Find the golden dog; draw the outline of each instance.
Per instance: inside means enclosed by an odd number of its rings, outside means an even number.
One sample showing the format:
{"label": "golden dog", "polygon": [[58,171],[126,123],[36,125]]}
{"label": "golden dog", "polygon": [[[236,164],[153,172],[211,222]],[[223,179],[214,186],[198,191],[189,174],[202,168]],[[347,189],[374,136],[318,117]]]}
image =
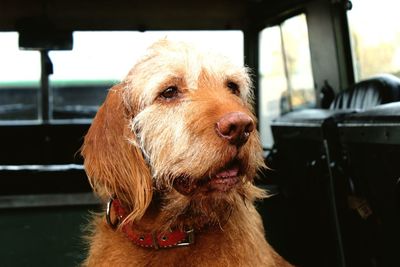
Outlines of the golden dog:
{"label": "golden dog", "polygon": [[89,239],[90,251],[84,265],[89,266],[289,266],[266,242],[261,219],[253,204],[256,199],[264,198],[265,194],[252,183],[258,169],[263,167],[262,150],[255,127],[255,118],[252,112],[251,82],[246,68],[233,65],[227,58],[209,53],[202,53],[187,44],[160,40],[150,47],[147,53],[132,69],[124,80],[109,91],[106,101],[99,110],[87,135],[82,150],[87,174],[94,190],[104,201],[108,201],[106,215],[96,216]]}

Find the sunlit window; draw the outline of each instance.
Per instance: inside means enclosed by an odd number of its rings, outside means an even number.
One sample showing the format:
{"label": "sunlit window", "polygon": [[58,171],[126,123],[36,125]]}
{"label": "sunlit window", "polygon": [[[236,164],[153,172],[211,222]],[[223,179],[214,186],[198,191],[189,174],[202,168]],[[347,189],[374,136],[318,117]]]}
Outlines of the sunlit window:
{"label": "sunlit window", "polygon": [[355,69],[355,76],[357,81],[379,74],[385,73],[389,73],[400,77],[400,21],[399,17],[400,3],[398,0],[383,0],[379,1],[371,0],[352,0],[353,6],[352,10],[348,12],[348,18],[352,42],[353,58]]}
{"label": "sunlit window", "polygon": [[260,129],[261,139],[264,147],[271,147],[273,143],[272,134],[270,128],[270,124],[273,119],[281,115],[293,110],[315,106],[316,100],[312,73],[307,24],[305,15],[302,14],[285,20],[281,25],[265,28],[260,34],[260,55],[259,59],[260,67],[260,100],[259,98]]}
{"label": "sunlit window", "polygon": [[[49,77],[49,85],[50,89],[48,103],[50,121],[61,119],[92,119],[105,97],[109,88],[123,79],[135,62],[145,51],[148,46],[160,39],[165,38],[190,42],[206,49],[216,50],[234,60],[236,64],[243,64],[243,33],[239,31],[151,31],[147,32],[127,31],[117,31],[111,32],[100,31],[96,32],[74,32],[73,37],[74,42],[72,51],[49,51],[49,56],[53,66],[53,72]],[[36,51],[20,51],[18,47],[18,33],[13,32],[7,33],[2,32],[0,36],[0,121],[38,120],[38,107],[47,103],[40,103],[40,76],[41,70],[40,53]]]}
{"label": "sunlit window", "polygon": [[38,120],[38,98],[40,79],[40,54],[36,51],[23,51],[19,50],[18,41],[18,33],[14,32],[0,32],[0,118],[0,122],[15,120]]}
{"label": "sunlit window", "polygon": [[144,53],[146,48],[154,42],[162,38],[188,41],[206,49],[216,50],[231,58],[238,64],[243,64],[243,33],[239,31],[201,31],[133,32],[124,31],[120,32],[74,32],[73,38],[74,42],[73,51],[51,51],[49,55],[54,65],[54,74],[50,76],[51,100],[50,110],[52,119],[79,119],[92,118],[105,97],[108,89],[114,84],[123,79],[138,58]]}

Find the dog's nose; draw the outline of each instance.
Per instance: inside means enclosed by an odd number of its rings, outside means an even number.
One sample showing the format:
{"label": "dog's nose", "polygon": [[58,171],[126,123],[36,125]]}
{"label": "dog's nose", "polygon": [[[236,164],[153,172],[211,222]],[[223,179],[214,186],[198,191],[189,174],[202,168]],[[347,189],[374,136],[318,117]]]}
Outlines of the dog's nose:
{"label": "dog's nose", "polygon": [[216,125],[216,131],[222,138],[227,139],[230,143],[235,145],[240,146],[246,143],[249,137],[251,132],[253,131],[255,127],[253,119],[248,115],[242,112],[233,112],[227,114],[220,118]]}

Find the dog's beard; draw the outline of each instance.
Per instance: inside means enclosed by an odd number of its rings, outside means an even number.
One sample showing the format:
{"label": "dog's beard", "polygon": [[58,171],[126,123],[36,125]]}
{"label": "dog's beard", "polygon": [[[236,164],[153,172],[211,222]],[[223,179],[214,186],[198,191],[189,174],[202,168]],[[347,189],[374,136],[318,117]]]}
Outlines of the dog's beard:
{"label": "dog's beard", "polygon": [[[205,166],[212,166],[197,176],[191,176],[189,173],[202,168],[197,166],[198,162],[192,164],[190,169],[183,174],[179,172],[171,172],[167,173],[157,172],[153,172],[153,187],[158,197],[157,201],[159,201],[160,220],[163,230],[178,228],[184,230],[188,228],[199,229],[206,227],[215,227],[223,229],[224,227],[236,210],[247,206],[251,206],[255,200],[265,197],[264,192],[253,185],[252,183],[257,167],[254,160],[248,156],[250,148],[247,148],[247,152],[237,153],[238,157],[234,157],[227,153],[230,156],[216,160]],[[172,170],[171,165],[168,170]]]}
{"label": "dog's beard", "polygon": [[185,229],[190,228],[197,229],[201,229],[205,227],[217,227],[223,229],[226,223],[239,207],[245,207],[251,204],[255,199],[264,197],[264,192],[248,182],[243,184],[228,192],[208,195],[204,194],[200,194],[184,195],[173,189],[171,191],[160,193],[162,219],[165,230],[173,228]]}

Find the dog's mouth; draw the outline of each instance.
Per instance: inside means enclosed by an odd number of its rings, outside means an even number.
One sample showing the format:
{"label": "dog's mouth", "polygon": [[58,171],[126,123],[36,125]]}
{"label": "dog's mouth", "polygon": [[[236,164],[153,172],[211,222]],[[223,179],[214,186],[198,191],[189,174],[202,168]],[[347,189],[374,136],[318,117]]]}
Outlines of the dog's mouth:
{"label": "dog's mouth", "polygon": [[186,175],[182,175],[176,178],[173,185],[176,190],[182,194],[187,195],[194,193],[194,192],[205,193],[219,192],[223,193],[229,191],[239,184],[240,181],[243,174],[243,168],[242,164],[238,160],[234,160],[210,175],[206,177],[198,179],[194,179],[191,177]]}

